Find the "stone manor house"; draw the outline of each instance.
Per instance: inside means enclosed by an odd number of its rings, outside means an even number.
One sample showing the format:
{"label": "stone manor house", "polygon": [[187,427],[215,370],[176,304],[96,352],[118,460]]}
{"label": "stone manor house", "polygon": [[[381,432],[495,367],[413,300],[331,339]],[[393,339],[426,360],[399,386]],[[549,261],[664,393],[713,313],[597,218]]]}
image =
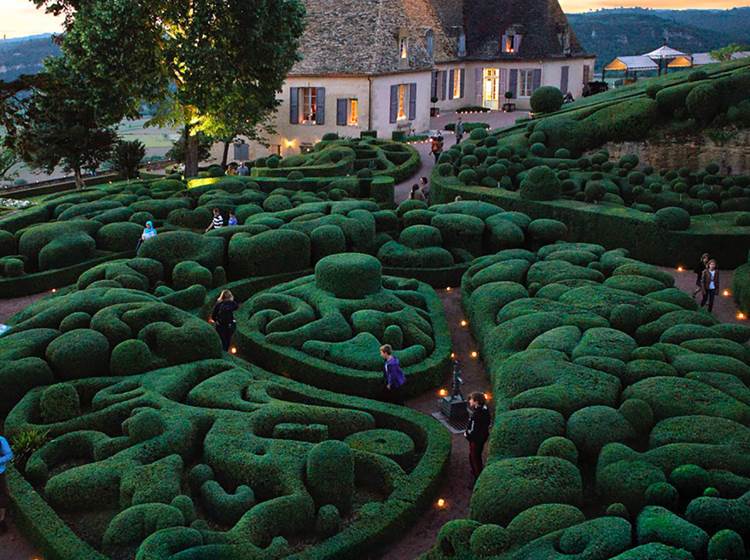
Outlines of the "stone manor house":
{"label": "stone manor house", "polygon": [[[595,57],[583,50],[557,0],[304,0],[307,12],[306,29],[301,39],[301,59],[292,69],[279,95],[280,104],[275,121],[277,134],[270,138],[272,152],[290,156],[310,147],[326,133],[334,132],[342,136],[359,137],[361,131],[376,129],[380,138],[390,138],[392,131],[421,132],[430,129],[430,110],[434,105],[444,112],[475,104],[499,111],[509,91],[518,110],[528,109],[531,94],[542,85],[552,85],[579,98],[584,83],[592,79]],[[267,155],[266,147],[236,144],[229,150],[229,162]],[[216,145],[213,156],[221,155],[221,145]]]}

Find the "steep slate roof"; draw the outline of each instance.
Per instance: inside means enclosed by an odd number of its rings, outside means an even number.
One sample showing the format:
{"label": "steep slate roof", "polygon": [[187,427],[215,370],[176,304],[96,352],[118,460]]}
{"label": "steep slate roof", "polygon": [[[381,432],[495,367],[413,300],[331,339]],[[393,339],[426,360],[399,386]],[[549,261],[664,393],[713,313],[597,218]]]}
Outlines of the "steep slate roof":
{"label": "steep slate roof", "polygon": [[[584,53],[557,0],[303,0],[307,11],[306,28],[301,40],[301,60],[294,65],[290,75],[361,74],[371,75],[407,70],[422,70],[431,68],[435,62],[457,61],[457,44],[460,30],[465,29],[467,53],[462,59],[519,59],[561,57],[565,55],[557,33],[565,29],[569,31],[571,54],[576,56]],[[514,25],[523,26],[523,36],[519,52],[514,55],[500,53],[500,39],[506,29]],[[408,37],[409,64],[406,68],[399,59],[398,42],[400,32]],[[432,29],[434,40],[434,58],[427,56],[426,33]]]}
{"label": "steep slate roof", "polygon": [[[472,59],[522,59],[560,57],[565,56],[558,34],[565,30],[569,32],[569,42],[571,55],[578,56],[585,54],[557,0],[464,0],[464,10],[467,41],[467,58]],[[520,48],[517,54],[501,53],[500,40],[506,29],[515,25],[522,26],[523,30]]]}

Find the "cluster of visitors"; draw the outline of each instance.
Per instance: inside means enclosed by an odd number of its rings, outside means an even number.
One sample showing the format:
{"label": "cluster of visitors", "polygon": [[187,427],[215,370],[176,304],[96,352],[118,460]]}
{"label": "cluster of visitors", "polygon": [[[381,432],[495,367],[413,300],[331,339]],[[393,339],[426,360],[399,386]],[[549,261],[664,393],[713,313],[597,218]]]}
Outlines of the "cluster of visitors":
{"label": "cluster of visitors", "polygon": [[231,176],[249,176],[250,172],[250,167],[244,162],[239,164],[236,162],[231,162],[227,167],[226,171],[226,175]]}
{"label": "cluster of visitors", "polygon": [[427,202],[429,205],[430,201],[430,195],[429,182],[427,177],[421,177],[420,182],[412,185],[409,197],[412,200],[419,200]]}
{"label": "cluster of visitors", "polygon": [[[204,232],[210,232],[208,231],[219,229],[225,226],[225,221],[223,217],[219,208],[213,208],[212,213],[213,215],[211,220]],[[227,226],[234,226],[238,225],[238,220],[234,210],[230,210],[226,223]]]}
{"label": "cluster of visitors", "polygon": [[720,288],[720,276],[716,259],[711,258],[708,253],[704,253],[694,271],[696,274],[696,287],[693,293],[694,299],[698,293],[702,293],[701,307],[708,305],[708,311],[712,312],[716,295]]}
{"label": "cluster of visitors", "polygon": [[439,130],[436,135],[431,137],[431,152],[434,157],[436,165],[443,151],[444,147],[444,139]]}

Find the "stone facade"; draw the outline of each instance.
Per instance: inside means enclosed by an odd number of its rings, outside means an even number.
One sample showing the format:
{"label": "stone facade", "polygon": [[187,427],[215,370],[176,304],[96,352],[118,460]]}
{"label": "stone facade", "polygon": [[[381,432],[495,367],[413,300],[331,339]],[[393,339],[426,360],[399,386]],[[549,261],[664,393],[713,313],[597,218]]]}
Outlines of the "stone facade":
{"label": "stone facade", "polygon": [[[281,102],[274,123],[277,134],[269,139],[272,153],[293,154],[319,140],[327,133],[358,137],[363,130],[377,130],[379,136],[389,138],[394,130],[418,133],[429,130],[431,96],[439,97],[436,105],[443,113],[471,104],[499,110],[505,101],[505,92],[512,89],[517,110],[528,110],[531,90],[542,85],[553,85],[580,97],[586,75],[592,76],[595,59],[583,51],[556,0],[305,0],[307,24],[301,40],[301,60],[295,64],[278,97]],[[248,154],[250,159],[269,154],[269,149],[251,143]],[[211,154],[220,160],[223,145],[217,145]],[[353,118],[352,103],[356,103],[356,118]],[[231,148],[228,161],[236,159]],[[347,113],[346,119],[341,118],[344,105]]]}

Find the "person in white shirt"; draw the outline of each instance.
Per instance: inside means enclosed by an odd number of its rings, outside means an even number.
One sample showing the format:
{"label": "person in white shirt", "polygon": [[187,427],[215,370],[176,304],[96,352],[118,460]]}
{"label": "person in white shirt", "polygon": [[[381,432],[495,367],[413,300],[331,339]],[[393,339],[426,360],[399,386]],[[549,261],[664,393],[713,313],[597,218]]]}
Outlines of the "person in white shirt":
{"label": "person in white shirt", "polygon": [[220,212],[219,208],[213,208],[213,216],[212,220],[209,224],[205,231],[207,232],[213,229],[221,229],[224,225],[224,220]]}

